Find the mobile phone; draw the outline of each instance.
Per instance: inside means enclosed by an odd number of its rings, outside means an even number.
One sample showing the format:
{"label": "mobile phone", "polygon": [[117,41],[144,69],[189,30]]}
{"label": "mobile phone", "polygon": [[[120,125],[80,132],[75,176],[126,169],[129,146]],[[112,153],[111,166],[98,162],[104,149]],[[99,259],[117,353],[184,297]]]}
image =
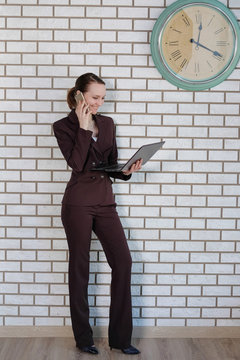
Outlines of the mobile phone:
{"label": "mobile phone", "polygon": [[76,103],[78,104],[79,101],[82,101],[80,102],[85,101],[84,97],[81,91],[80,93],[79,93],[76,95],[75,96]]}

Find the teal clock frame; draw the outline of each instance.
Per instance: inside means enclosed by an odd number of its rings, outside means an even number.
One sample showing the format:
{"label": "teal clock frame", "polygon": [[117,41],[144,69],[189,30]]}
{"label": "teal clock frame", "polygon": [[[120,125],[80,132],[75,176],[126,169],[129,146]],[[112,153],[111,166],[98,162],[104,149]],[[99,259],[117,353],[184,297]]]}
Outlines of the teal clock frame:
{"label": "teal clock frame", "polygon": [[[229,9],[222,3],[217,0],[177,0],[163,11],[155,23],[153,29],[151,37],[150,45],[152,57],[155,65],[158,70],[163,77],[165,79],[174,85],[182,89],[195,91],[208,89],[216,86],[229,77],[237,65],[240,58],[240,28],[236,18],[230,9]],[[173,74],[164,63],[160,56],[159,46],[159,38],[161,33],[170,17],[179,9],[186,5],[203,5],[205,4],[211,7],[216,8],[228,18],[232,26],[235,36],[235,49],[233,57],[230,63],[225,69],[210,80],[186,80],[177,75]]]}

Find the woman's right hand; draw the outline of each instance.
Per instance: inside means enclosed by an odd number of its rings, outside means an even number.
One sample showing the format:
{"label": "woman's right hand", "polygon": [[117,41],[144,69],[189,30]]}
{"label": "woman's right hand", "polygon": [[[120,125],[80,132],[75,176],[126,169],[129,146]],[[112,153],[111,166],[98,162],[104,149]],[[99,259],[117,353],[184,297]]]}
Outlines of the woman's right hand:
{"label": "woman's right hand", "polygon": [[85,101],[79,101],[76,107],[75,112],[78,118],[79,123],[80,127],[86,130],[88,129],[89,122],[91,119],[91,113],[88,106]]}

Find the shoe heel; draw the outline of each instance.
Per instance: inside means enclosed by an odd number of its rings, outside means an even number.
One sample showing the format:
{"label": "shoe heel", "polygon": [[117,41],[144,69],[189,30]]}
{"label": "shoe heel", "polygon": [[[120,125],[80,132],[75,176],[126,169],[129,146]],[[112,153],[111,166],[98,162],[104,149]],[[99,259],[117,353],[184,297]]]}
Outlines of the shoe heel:
{"label": "shoe heel", "polygon": [[112,350],[112,347],[110,347],[110,350]]}

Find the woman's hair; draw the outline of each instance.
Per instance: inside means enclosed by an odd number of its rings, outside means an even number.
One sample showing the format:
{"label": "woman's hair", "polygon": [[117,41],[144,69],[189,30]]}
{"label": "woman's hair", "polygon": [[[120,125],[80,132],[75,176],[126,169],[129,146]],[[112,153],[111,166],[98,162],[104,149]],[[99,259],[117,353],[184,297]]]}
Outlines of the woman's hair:
{"label": "woman's hair", "polygon": [[76,106],[76,102],[75,97],[77,90],[79,90],[83,93],[86,92],[90,83],[96,83],[105,85],[105,83],[101,78],[96,75],[92,73],[86,73],[77,78],[77,79],[75,83],[75,87],[74,87],[69,90],[68,91],[67,98],[67,102],[70,109],[74,109]]}

